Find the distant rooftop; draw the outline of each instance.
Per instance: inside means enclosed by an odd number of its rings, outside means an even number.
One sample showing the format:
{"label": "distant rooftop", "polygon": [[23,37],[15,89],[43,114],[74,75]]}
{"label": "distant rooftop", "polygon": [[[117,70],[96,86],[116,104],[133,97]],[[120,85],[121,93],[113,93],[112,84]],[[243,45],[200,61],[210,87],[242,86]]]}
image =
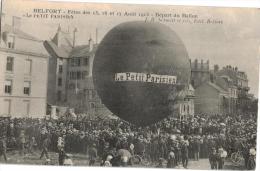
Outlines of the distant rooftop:
{"label": "distant rooftop", "polygon": [[45,46],[47,50],[51,55],[56,55],[54,56],[64,58],[83,57],[89,56],[93,54],[94,54],[97,48],[98,44],[94,44],[93,40],[90,37],[89,42],[89,44],[83,45],[74,46],[75,44],[75,36],[74,34],[72,38],[72,34],[68,32],[62,31],[60,26],[59,26],[56,33],[52,39],[53,40],[46,40],[44,43]]}
{"label": "distant rooftop", "polygon": [[21,38],[26,39],[37,41],[41,41],[41,40],[27,33],[26,33],[23,31],[17,28],[13,28],[13,26],[6,24],[2,27],[2,32],[5,33],[11,33]]}

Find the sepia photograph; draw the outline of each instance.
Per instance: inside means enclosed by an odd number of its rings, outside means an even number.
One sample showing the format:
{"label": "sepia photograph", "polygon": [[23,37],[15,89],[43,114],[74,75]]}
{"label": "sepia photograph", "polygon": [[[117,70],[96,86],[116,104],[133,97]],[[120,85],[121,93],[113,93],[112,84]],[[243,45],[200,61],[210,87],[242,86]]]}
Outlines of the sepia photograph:
{"label": "sepia photograph", "polygon": [[260,10],[256,8],[141,4],[98,3],[82,2],[55,2],[40,0],[2,0],[0,15],[0,164],[64,166],[119,167],[207,170],[256,170],[256,160],[259,72],[260,32]]}

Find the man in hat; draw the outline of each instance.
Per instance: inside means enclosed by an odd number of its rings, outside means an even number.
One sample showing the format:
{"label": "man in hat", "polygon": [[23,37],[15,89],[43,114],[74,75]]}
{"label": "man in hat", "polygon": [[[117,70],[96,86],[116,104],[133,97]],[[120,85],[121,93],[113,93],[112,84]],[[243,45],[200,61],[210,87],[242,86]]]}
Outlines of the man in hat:
{"label": "man in hat", "polygon": [[182,142],[181,149],[181,153],[182,163],[184,168],[187,168],[188,162],[188,158],[189,160],[188,155],[188,148],[189,144],[188,140],[182,140],[181,144]]}
{"label": "man in hat", "polygon": [[25,131],[23,130],[21,130],[20,137],[19,136],[20,140],[20,155],[24,156],[25,150],[25,142],[26,144],[25,135]]}
{"label": "man in hat", "polygon": [[212,148],[212,152],[211,150],[209,157],[209,161],[211,166],[211,169],[217,169],[218,167],[218,156],[217,152],[215,148]]}
{"label": "man in hat", "polygon": [[36,150],[37,144],[35,137],[34,136],[32,137],[31,138],[29,142],[29,145],[28,152],[32,154],[34,154],[35,150]]}
{"label": "man in hat", "polygon": [[64,161],[66,157],[66,154],[64,150],[64,147],[61,147],[59,150],[58,155],[59,165],[64,165]]}
{"label": "man in hat", "polygon": [[43,142],[42,145],[42,152],[40,158],[40,159],[45,155],[48,160],[49,158],[48,152],[49,140],[48,136],[44,136]]}
{"label": "man in hat", "polygon": [[88,152],[89,156],[89,166],[93,166],[95,163],[97,157],[98,157],[97,153],[96,144],[94,143],[90,148]]}
{"label": "man in hat", "polygon": [[197,135],[194,139],[193,143],[193,147],[194,159],[198,161],[199,160],[200,152],[200,137],[198,136]]}

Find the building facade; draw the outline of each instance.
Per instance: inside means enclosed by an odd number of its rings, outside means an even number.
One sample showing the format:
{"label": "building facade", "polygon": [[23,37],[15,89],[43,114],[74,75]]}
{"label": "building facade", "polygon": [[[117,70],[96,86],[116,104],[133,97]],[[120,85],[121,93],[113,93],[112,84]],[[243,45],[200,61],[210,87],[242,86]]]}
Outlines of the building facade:
{"label": "building facade", "polygon": [[9,17],[2,15],[1,30],[0,57],[0,117],[22,117],[43,118],[46,114],[47,87],[48,73],[48,54],[43,45],[43,41],[40,40],[24,32],[20,29],[19,18],[13,17],[13,25],[8,25],[4,17]]}
{"label": "building facade", "polygon": [[213,72],[216,76],[216,78],[221,78],[226,83],[221,82],[220,79],[217,79],[217,84],[218,84],[224,88],[229,92],[230,102],[230,113],[235,112],[243,112],[247,110],[247,106],[249,106],[252,100],[251,96],[249,93],[250,88],[249,88],[248,84],[248,80],[247,76],[245,72],[241,71],[236,67],[233,67],[229,65],[227,65],[220,70]]}
{"label": "building facade", "polygon": [[49,72],[50,76],[48,82],[48,103],[52,106],[66,106],[74,109],[76,113],[84,113],[90,116],[97,116],[100,114],[105,114],[110,113],[105,107],[102,103],[94,87],[92,77],[92,72],[93,62],[96,50],[98,45],[90,37],[87,45],[82,45],[76,46],[76,36],[77,28],[72,33],[64,31],[59,26],[57,31],[53,39],[44,43],[46,49],[49,53],[51,57],[50,56]]}
{"label": "building facade", "polygon": [[234,114],[238,112],[246,111],[251,101],[250,94],[248,93],[249,89],[247,76],[245,72],[239,71],[237,67],[233,67],[228,65],[219,70],[219,65],[214,65],[212,71],[209,67],[209,60],[205,64],[202,59],[200,63],[196,58],[195,61],[191,63],[191,84],[193,84],[195,88],[195,113],[201,113]]}

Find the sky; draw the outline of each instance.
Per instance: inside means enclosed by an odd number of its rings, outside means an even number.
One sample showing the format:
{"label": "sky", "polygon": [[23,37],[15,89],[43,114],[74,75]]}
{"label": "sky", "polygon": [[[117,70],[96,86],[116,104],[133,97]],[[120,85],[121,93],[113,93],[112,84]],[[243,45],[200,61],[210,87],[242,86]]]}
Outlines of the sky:
{"label": "sky", "polygon": [[[95,11],[120,12],[123,14],[126,12],[140,14],[151,14],[148,18],[150,21],[153,17],[155,22],[160,22],[168,26],[177,33],[184,43],[188,52],[189,56],[192,60],[197,59],[209,60],[212,69],[215,63],[222,67],[228,65],[237,66],[239,70],[246,72],[249,80],[250,92],[257,96],[258,92],[259,69],[258,62],[259,64],[260,40],[260,9],[244,8],[198,7],[184,6],[171,6],[133,5],[82,3],[70,3],[52,2],[25,0],[3,0],[3,11],[6,15],[6,23],[13,16],[21,17],[21,29],[26,32],[42,40],[50,40],[56,32],[59,25],[65,30],[73,31],[76,26],[78,31],[76,35],[76,45],[87,44],[90,36],[95,40],[96,38],[96,29],[98,29],[98,42],[100,42],[105,34],[113,27],[123,22],[140,20],[144,21],[147,17],[133,16],[111,16],[75,14],[72,19],[29,18],[24,16],[27,14],[33,14],[33,9],[62,9],[66,14],[68,10],[77,10],[82,13],[83,10],[92,12]],[[221,24],[208,24],[194,23],[194,19],[190,18],[188,23],[166,22],[173,18],[166,17],[167,21],[162,18],[155,17],[156,13],[161,14],[177,14],[182,15],[182,13],[196,15],[198,20],[202,20],[206,21],[209,19],[223,22]]]}

